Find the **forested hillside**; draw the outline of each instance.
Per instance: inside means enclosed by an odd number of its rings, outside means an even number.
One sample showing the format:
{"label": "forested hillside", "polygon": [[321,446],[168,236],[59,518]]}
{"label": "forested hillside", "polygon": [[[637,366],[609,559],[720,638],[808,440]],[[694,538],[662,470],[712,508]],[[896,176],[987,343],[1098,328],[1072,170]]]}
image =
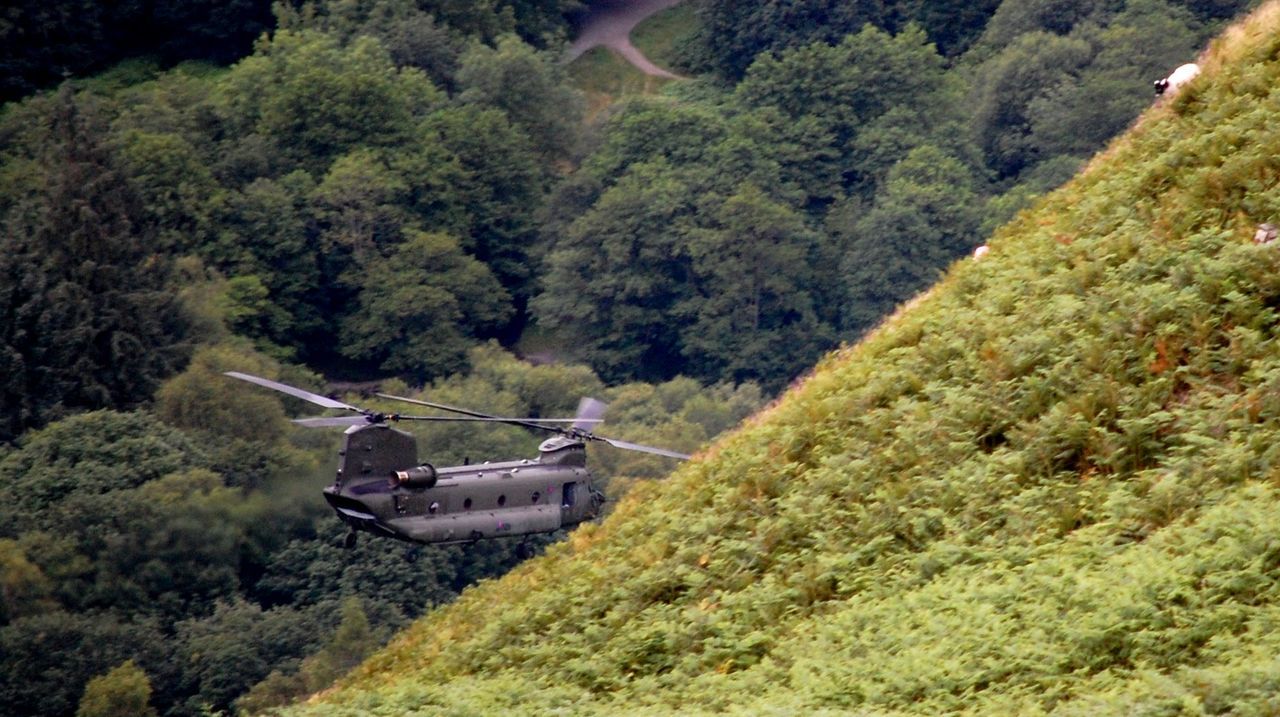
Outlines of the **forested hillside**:
{"label": "forested hillside", "polygon": [[1280,79],[1280,4],[1272,2],[1210,45],[1200,79],[1148,111],[1133,130],[1093,160],[1080,176],[996,233],[986,258],[956,264],[937,286],[857,345],[828,356],[802,385],[661,484],[638,486],[602,526],[581,530],[501,580],[484,583],[419,622],[342,682],[290,715],[495,714],[1271,714],[1280,690],[1276,620],[1280,612],[1280,495],[1276,484],[1280,421],[1280,358],[1274,338],[1280,318],[1280,248],[1254,242],[1255,228],[1280,212],[1280,136],[1274,114]]}
{"label": "forested hillside", "polygon": [[[299,431],[286,420],[309,410],[221,376],[241,370],[390,411],[368,394],[376,389],[502,415],[568,415],[585,394],[608,401],[607,435],[693,453],[799,382],[824,354],[860,339],[1018,212],[1067,179],[1152,102],[1151,81],[1194,56],[1245,0],[757,2],[690,0],[638,30],[683,77],[660,83],[596,83],[586,57],[566,66],[562,52],[584,5],[576,0],[325,0],[277,3],[16,3],[0,19],[0,411],[0,713],[93,717],[122,704],[168,716],[261,711],[323,688],[425,612],[521,562],[515,545],[502,541],[442,549],[372,541],[341,551],[342,528],[318,493],[331,479],[337,434]],[[548,672],[571,699],[607,712],[606,694],[680,682],[675,657],[741,677],[772,661],[783,628],[856,594],[825,562],[825,539],[877,570],[879,551],[913,561],[963,501],[949,487],[923,539],[876,511],[888,495],[911,525],[920,518],[895,480],[931,472],[908,462],[918,454],[960,465],[970,437],[993,456],[1025,437],[1015,428],[1087,381],[1046,378],[1027,405],[982,381],[955,395],[970,363],[1008,367],[1000,382],[1073,354],[1071,334],[1045,319],[967,353],[986,327],[975,307],[919,314],[955,330],[952,342],[903,375],[874,338],[809,382],[775,411],[873,421],[831,433],[828,444],[768,421],[720,451],[733,469],[699,464],[662,488],[648,483],[671,471],[666,458],[592,451],[591,464],[614,504],[630,493],[646,528],[583,529],[520,581],[549,570],[572,591],[615,569],[640,580],[590,610],[610,618],[578,647],[606,655]],[[431,463],[532,456],[538,438],[518,428],[415,428]],[[1113,411],[1101,430],[1157,441],[1119,471],[1152,468],[1177,423],[1133,430],[1114,391],[1065,410],[1080,471],[1092,478],[1102,436],[1070,416]],[[816,495],[784,497],[784,485],[804,486],[809,450],[864,456],[866,474],[830,494],[878,516],[860,533]],[[1239,184],[1235,170],[1198,188],[1195,206],[1236,230],[1266,218],[1265,185]],[[1038,274],[1009,263],[1017,231],[1007,230],[983,272],[953,274],[946,286],[1026,288]],[[899,419],[862,408],[925,411],[925,396],[962,413],[927,430],[902,422],[902,445],[877,447]],[[618,629],[633,613],[686,614],[685,595],[708,599],[700,627]],[[531,613],[518,606],[469,638],[498,640],[488,660],[527,660],[502,631]],[[843,530],[824,539],[802,521],[757,526],[794,499]],[[1188,149],[1163,160],[1150,196],[1192,176],[1199,154]],[[1171,373],[1196,345],[1171,333],[1147,360]],[[697,590],[678,583],[726,559],[701,537],[721,531],[734,558]],[[466,689],[456,707],[483,713],[488,688]],[[561,561],[617,530],[620,534],[585,563]],[[763,615],[741,636],[711,616]],[[1020,226],[1093,221],[1044,210]],[[1122,166],[1104,198],[1123,197],[1136,170]],[[1190,98],[1161,108],[1191,121],[1203,108]],[[1204,338],[1245,325],[1235,318],[1187,334]],[[798,608],[759,584],[813,596]],[[992,300],[1005,312],[1032,300],[1005,292]],[[1134,248],[1089,250],[1108,261],[1132,259]],[[1078,188],[1061,207],[1104,200]],[[1265,144],[1244,133],[1215,150]],[[1263,80],[1250,76],[1216,92],[1242,92]],[[1102,281],[1088,266],[1077,270],[1087,289]],[[1094,363],[1110,367],[1112,347],[1099,345]],[[1068,449],[1046,441],[1044,466]],[[1060,230],[1062,252],[1086,245]],[[1166,325],[1158,311],[1143,336]]]}

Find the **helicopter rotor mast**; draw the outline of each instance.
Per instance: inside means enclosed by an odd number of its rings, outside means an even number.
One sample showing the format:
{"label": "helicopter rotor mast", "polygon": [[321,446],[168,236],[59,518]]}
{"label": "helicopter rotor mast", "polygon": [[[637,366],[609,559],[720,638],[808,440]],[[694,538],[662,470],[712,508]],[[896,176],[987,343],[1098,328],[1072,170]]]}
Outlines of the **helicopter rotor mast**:
{"label": "helicopter rotor mast", "polygon": [[[535,418],[531,419],[499,417],[473,412],[467,417],[445,416],[420,416],[397,414],[386,414],[361,408],[292,386],[254,375],[237,372],[225,372],[225,375],[281,392],[326,408],[345,410],[361,414],[357,416],[315,417],[292,419],[294,423],[307,427],[345,427],[396,421],[492,422],[520,425],[547,430],[558,430],[538,423],[572,423],[576,425],[584,420],[581,416],[573,418]],[[459,412],[466,410],[410,399],[377,394],[381,396]],[[601,419],[586,418],[590,423],[598,423]]]}
{"label": "helicopter rotor mast", "polygon": [[[498,418],[491,415],[438,403],[381,393],[375,393],[382,398],[395,400],[457,413],[468,418],[452,418],[461,421],[471,420],[498,421],[526,427],[554,432],[563,433],[565,429],[541,424],[555,422],[577,422],[580,418],[568,419],[542,419]],[[443,420],[448,420],[448,417],[439,417]]]}
{"label": "helicopter rotor mast", "polygon": [[[381,393],[375,394],[382,398],[415,404],[455,413],[461,416],[410,416],[398,414],[386,414],[361,408],[292,386],[249,374],[231,371],[224,375],[284,393],[326,408],[343,410],[360,414],[355,416],[321,417],[294,419],[294,423],[308,427],[329,427],[354,426],[404,420],[425,421],[464,421],[501,423],[552,432],[573,439],[584,441],[599,441],[620,449],[642,452],[683,460],[690,459],[690,455],[670,450],[611,438],[590,432],[587,428],[602,421],[606,404],[593,398],[583,398],[579,404],[577,415],[571,419],[516,418],[500,417],[438,403]],[[572,423],[568,428],[549,424]]]}
{"label": "helicopter rotor mast", "polygon": [[[580,401],[577,418],[573,419],[574,425],[567,429],[556,426],[541,425],[522,419],[496,419],[556,433],[567,437],[583,440],[600,441],[617,448],[647,453],[684,460],[690,459],[691,455],[669,450],[615,439],[595,434],[586,429],[588,424],[601,422],[607,404],[592,398],[585,397]],[[377,393],[379,397],[421,405],[458,413],[478,419],[493,419],[494,417],[482,413],[441,404],[387,394]]]}
{"label": "helicopter rotor mast", "polygon": [[[496,417],[491,418],[477,417],[431,416],[421,416],[398,414],[373,414],[381,416],[383,420],[390,421],[482,422],[489,423],[519,424],[526,419]],[[338,427],[363,425],[373,422],[368,416],[338,416],[336,417],[312,417],[292,419],[293,423],[307,427]],[[543,419],[539,418],[538,421],[553,423],[569,423],[579,419]]]}

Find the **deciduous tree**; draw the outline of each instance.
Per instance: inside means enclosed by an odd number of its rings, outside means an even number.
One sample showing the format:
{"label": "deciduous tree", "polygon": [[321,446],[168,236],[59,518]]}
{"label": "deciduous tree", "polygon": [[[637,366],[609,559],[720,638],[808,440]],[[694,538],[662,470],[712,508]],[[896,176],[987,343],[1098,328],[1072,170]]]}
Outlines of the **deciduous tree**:
{"label": "deciduous tree", "polygon": [[585,104],[580,92],[568,85],[562,68],[552,57],[539,53],[515,37],[505,36],[492,48],[478,42],[463,54],[457,77],[461,92],[457,99],[464,103],[476,103],[504,110],[514,125],[522,129],[529,137],[533,146],[548,162],[567,159],[575,148]]}
{"label": "deciduous tree", "polygon": [[155,717],[156,711],[150,702],[152,690],[148,675],[132,660],[128,660],[106,673],[89,681],[75,713],[77,717]]}
{"label": "deciduous tree", "polygon": [[831,264],[822,257],[817,236],[807,229],[799,216],[769,198],[758,188],[747,184],[715,210],[715,226],[694,233],[690,245],[695,294],[679,308],[693,321],[682,334],[682,352],[689,360],[688,373],[707,380],[758,381],[775,388],[794,377],[793,372],[808,364],[833,341],[834,328],[820,320],[816,289],[834,279],[834,271],[825,282],[819,278]]}
{"label": "deciduous tree", "polygon": [[847,229],[845,252],[841,268],[849,299],[843,318],[845,330],[855,333],[866,331],[902,301],[929,285],[946,265],[973,247],[980,218],[972,174],[962,163],[932,146],[916,148],[893,169],[869,210]]}
{"label": "deciduous tree", "polygon": [[563,334],[607,381],[629,377],[670,377],[679,371],[681,334],[688,324],[675,310],[691,296],[692,266],[685,231],[694,206],[688,187],[664,161],[635,167],[602,196],[592,209],[571,225],[568,232],[549,253],[542,292],[532,303],[540,325]]}
{"label": "deciduous tree", "polygon": [[361,272],[362,290],[353,311],[342,320],[339,351],[350,358],[380,367],[384,371],[405,373],[419,381],[464,369],[467,348],[474,338],[485,336],[503,325],[510,313],[510,297],[485,266],[465,254],[451,236],[407,230],[405,239],[388,257],[372,260]]}

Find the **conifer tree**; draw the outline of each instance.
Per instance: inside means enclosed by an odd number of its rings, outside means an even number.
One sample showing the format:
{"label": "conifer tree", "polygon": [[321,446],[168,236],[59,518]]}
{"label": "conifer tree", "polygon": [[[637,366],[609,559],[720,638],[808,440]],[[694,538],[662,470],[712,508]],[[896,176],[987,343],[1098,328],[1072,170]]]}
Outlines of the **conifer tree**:
{"label": "conifer tree", "polygon": [[8,440],[27,428],[76,410],[131,407],[150,397],[160,379],[172,372],[185,360],[188,321],[167,286],[168,259],[153,252],[153,230],[140,219],[143,215],[139,199],[108,150],[91,108],[65,86],[52,106],[43,165],[47,172],[38,191],[18,203],[5,221],[0,239],[0,318],[0,372],[4,377],[0,393],[0,440]]}

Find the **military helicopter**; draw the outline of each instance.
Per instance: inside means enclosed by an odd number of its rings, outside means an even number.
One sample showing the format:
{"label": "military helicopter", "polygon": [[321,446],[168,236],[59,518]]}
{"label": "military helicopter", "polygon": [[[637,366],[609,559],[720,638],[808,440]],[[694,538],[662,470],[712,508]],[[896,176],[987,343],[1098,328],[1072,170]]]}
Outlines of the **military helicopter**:
{"label": "military helicopter", "polygon": [[[691,456],[670,450],[627,442],[591,433],[588,428],[602,421],[606,403],[584,397],[574,418],[518,418],[498,417],[442,404],[381,393],[377,396],[459,414],[455,416],[415,416],[371,411],[275,381],[239,372],[226,372],[228,376],[293,396],[325,408],[345,410],[359,415],[294,419],[294,423],[309,427],[345,427],[334,483],[322,490],[326,500],[351,530],[344,543],[354,548],[359,531],[419,543],[443,545],[551,532],[597,518],[606,498],[593,484],[586,466],[586,442],[599,441],[614,447],[685,460]],[[517,425],[558,434],[540,443],[537,458],[441,467],[419,461],[415,437],[388,424],[400,421],[463,421]]]}

